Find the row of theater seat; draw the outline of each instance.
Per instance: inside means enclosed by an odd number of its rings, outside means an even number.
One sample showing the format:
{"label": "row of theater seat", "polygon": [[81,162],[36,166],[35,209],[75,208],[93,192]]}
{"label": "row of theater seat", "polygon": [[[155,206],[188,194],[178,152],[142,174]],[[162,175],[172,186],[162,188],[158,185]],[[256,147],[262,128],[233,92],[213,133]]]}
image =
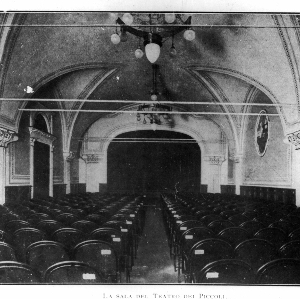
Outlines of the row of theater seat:
{"label": "row of theater seat", "polygon": [[204,283],[240,283],[244,284],[253,283],[300,283],[300,211],[295,205],[270,202],[252,201],[240,196],[230,196],[218,194],[202,194],[195,196],[180,194],[164,194],[162,197],[164,221],[169,239],[170,253],[174,260],[174,266],[180,282],[182,272],[186,282]]}
{"label": "row of theater seat", "polygon": [[70,195],[60,198],[35,198],[27,202],[5,205],[0,207],[0,235],[1,239],[0,246],[0,283],[33,283],[37,282],[56,283],[88,283],[129,282],[131,269],[133,265],[136,254],[139,239],[143,229],[145,212],[143,202],[144,198],[140,196],[105,196],[88,193],[89,194]]}

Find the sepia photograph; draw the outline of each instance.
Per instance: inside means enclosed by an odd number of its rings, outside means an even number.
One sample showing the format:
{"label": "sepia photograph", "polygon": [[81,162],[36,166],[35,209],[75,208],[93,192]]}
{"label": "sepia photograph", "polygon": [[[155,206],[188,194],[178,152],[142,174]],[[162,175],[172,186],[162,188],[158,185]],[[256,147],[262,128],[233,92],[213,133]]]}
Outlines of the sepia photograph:
{"label": "sepia photograph", "polygon": [[135,4],[130,0],[128,6],[118,1],[112,4],[62,8],[56,4],[49,8],[49,4],[15,8],[15,1],[0,8],[0,265],[0,291],[9,287],[37,289],[70,290],[79,298],[91,292],[100,299],[230,299],[270,290],[274,299],[299,288],[300,282],[300,8],[276,10],[271,7],[233,8],[228,2],[218,7],[187,3]]}

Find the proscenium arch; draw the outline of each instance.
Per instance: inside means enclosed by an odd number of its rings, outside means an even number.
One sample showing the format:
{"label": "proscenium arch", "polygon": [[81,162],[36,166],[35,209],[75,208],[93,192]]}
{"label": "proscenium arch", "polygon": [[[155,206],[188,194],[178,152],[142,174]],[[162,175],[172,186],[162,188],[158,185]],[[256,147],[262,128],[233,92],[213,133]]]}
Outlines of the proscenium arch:
{"label": "proscenium arch", "polygon": [[[94,154],[99,155],[102,165],[102,172],[103,177],[107,177],[107,152],[109,145],[114,138],[120,134],[135,131],[148,130],[152,130],[150,125],[140,124],[135,121],[130,120],[122,118],[123,115],[120,114],[121,119],[118,125],[115,124],[113,128],[110,125],[110,121],[112,124],[116,118],[110,119],[99,119],[99,128],[101,128],[101,124],[105,124],[105,130],[101,134],[102,141],[97,148],[97,150],[93,150],[90,152],[83,147],[82,154]],[[201,152],[201,178],[202,183],[206,180],[206,172],[210,167],[207,161],[207,157],[211,155],[224,156],[223,150],[221,146],[213,147],[214,152],[212,153],[210,150],[210,144],[207,144],[207,139],[204,139],[201,131],[194,127],[189,126],[182,121],[181,123],[177,123],[175,127],[171,128],[165,125],[158,126],[157,130],[173,131],[185,134],[192,138],[197,142]],[[214,138],[221,138],[223,132],[219,126],[215,123],[215,133]],[[96,134],[92,136],[97,138],[99,131],[95,131]],[[211,121],[205,118],[202,120],[209,122]],[[91,127],[85,131],[87,133]],[[225,137],[226,142],[228,141]]]}
{"label": "proscenium arch", "polygon": [[[121,134],[129,132],[138,131],[143,131],[152,130],[150,125],[146,125],[142,124],[137,125],[136,123],[129,123],[115,127],[107,133],[104,137],[104,142],[102,145],[102,152],[106,154],[110,143],[111,143],[114,138]],[[205,143],[201,137],[201,135],[197,132],[192,129],[188,128],[188,126],[179,126],[181,127],[176,126],[176,128],[172,128],[162,125],[158,126],[157,126],[156,130],[167,131],[173,131],[185,134],[194,139],[197,143],[200,149],[202,155],[207,152]]]}
{"label": "proscenium arch", "polygon": [[[107,157],[109,145],[110,145],[114,138],[121,134],[130,132],[139,131],[147,131],[152,130],[150,125],[146,125],[142,124],[137,126],[137,123],[128,123],[128,124],[121,126],[116,127],[110,131],[106,135],[104,139],[105,140],[102,149],[105,158],[106,164],[106,178],[107,174],[108,164]],[[200,175],[200,179],[199,186],[203,180],[203,175],[204,175],[202,166],[204,162],[204,157],[207,152],[205,143],[201,137],[199,139],[200,134],[192,129],[191,129],[186,126],[177,127],[176,129],[172,128],[163,125],[159,125],[157,129],[159,131],[163,131],[176,132],[180,133],[185,134],[190,137],[197,142],[200,152],[200,163],[199,167],[200,169],[199,173]]]}
{"label": "proscenium arch", "polygon": [[[102,118],[100,116],[89,125],[80,136],[81,140],[89,129],[94,124],[99,121],[103,121],[108,120],[112,118],[123,118],[121,117],[128,114],[122,113],[122,110],[132,111],[132,114],[136,114],[136,109],[137,111],[138,105],[136,104],[130,104],[126,105],[119,109],[121,111],[118,113],[112,113]],[[201,152],[205,150],[205,143],[202,137],[198,131],[194,130],[188,126],[183,126],[181,122],[179,126],[186,128],[182,133],[188,135],[196,140],[202,140],[203,148],[201,148]],[[70,151],[80,153],[80,143],[77,139],[73,140],[73,130],[70,134],[70,140],[69,147]],[[138,127],[142,129],[146,126],[145,125],[141,125],[136,122],[129,122],[126,118],[125,123],[122,119],[122,125],[119,126],[123,129],[130,123],[130,130],[137,130],[136,128]],[[114,132],[118,126],[114,124],[109,132],[103,137],[108,140],[115,137]],[[205,119],[212,122],[222,131],[220,127],[214,120],[209,118],[210,117],[205,116]],[[186,111],[181,107],[170,105],[174,108],[173,111]],[[174,131],[179,125],[179,123],[176,123],[176,126],[172,128],[162,125],[158,126],[161,127],[168,128]],[[198,119],[193,116],[193,112],[191,112],[191,117],[196,120]],[[117,133],[117,135],[128,132],[126,131]],[[195,132],[190,134],[186,133],[188,131]],[[102,145],[101,152],[104,152]],[[191,134],[194,134],[195,137],[191,136]],[[75,129],[73,125],[72,130]]]}
{"label": "proscenium arch", "polygon": [[[110,130],[106,131],[105,135],[101,136],[105,141],[101,144],[100,148],[100,152],[103,153],[107,151],[108,143],[118,135],[124,133],[132,131],[141,130],[153,130],[149,125],[141,124],[135,121],[128,121],[128,119],[122,119],[123,116],[128,115],[121,112],[119,113],[112,113],[107,116],[102,118],[100,117],[90,124],[81,135],[81,139],[83,140],[84,136],[95,123],[103,121],[106,125],[110,120],[120,118],[121,123],[117,125],[113,124]],[[164,124],[157,126],[158,130],[174,131],[185,134],[189,136],[198,142],[200,149],[202,153],[208,154],[205,140],[201,134],[201,130],[196,130],[190,126],[185,124],[184,120],[179,122],[177,121],[181,119],[175,115],[176,123],[177,124],[173,127]],[[190,116],[196,123],[199,120],[213,123],[224,136],[226,136],[226,140],[229,145],[230,141],[230,138],[228,138],[228,132],[224,131],[224,128],[217,122],[212,118],[207,116],[197,117],[193,116],[193,111]],[[138,108],[136,104],[132,105],[128,105],[119,109],[126,110],[131,111],[131,109]],[[187,111],[182,109],[178,110],[179,107],[173,107],[178,111]],[[77,150],[81,150],[74,146],[70,149]],[[131,113],[136,114],[135,110]],[[236,142],[234,139],[234,145]]]}

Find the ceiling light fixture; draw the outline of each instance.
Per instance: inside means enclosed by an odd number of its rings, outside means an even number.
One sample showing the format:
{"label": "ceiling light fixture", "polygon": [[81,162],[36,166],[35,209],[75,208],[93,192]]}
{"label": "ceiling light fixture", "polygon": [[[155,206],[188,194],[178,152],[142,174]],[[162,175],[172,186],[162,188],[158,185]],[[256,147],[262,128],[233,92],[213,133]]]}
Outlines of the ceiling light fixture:
{"label": "ceiling light fixture", "polygon": [[142,58],[144,54],[141,48],[140,43],[140,38],[139,41],[138,47],[135,52],[136,59],[137,58],[139,59]]}
{"label": "ceiling light fixture", "polygon": [[[121,38],[116,31],[111,37],[111,41],[117,45],[120,41],[125,42],[128,38],[126,33],[128,32],[144,40],[145,53],[147,58],[151,63],[155,63],[159,57],[161,48],[163,44],[168,38],[172,37],[172,46],[170,52],[171,57],[176,55],[176,50],[174,44],[174,36],[185,30],[184,37],[186,40],[191,41],[195,39],[195,32],[191,28],[191,15],[183,22],[181,15],[172,13],[162,14],[136,14],[132,15],[129,13],[125,13],[122,18],[118,18],[116,22],[121,28]],[[136,58],[142,58],[142,50],[139,44],[139,46],[135,53]],[[141,29],[136,29],[139,25],[143,25]],[[138,25],[130,26],[134,23]]]}
{"label": "ceiling light fixture", "polygon": [[163,113],[172,111],[172,107],[165,105],[160,104],[157,100],[157,94],[158,96],[157,87],[157,75],[158,65],[154,64],[152,65],[153,73],[153,87],[151,93],[151,99],[154,103],[148,104],[139,105],[137,111],[137,121],[141,121],[143,116],[143,124],[147,124],[150,123],[152,129],[155,131],[157,125],[161,125],[164,121],[168,123],[172,123],[172,118],[171,118],[169,113]]}
{"label": "ceiling light fixture", "polygon": [[111,35],[111,42],[114,44],[119,44],[121,39],[120,38],[119,34],[118,36],[117,27],[115,33]]}

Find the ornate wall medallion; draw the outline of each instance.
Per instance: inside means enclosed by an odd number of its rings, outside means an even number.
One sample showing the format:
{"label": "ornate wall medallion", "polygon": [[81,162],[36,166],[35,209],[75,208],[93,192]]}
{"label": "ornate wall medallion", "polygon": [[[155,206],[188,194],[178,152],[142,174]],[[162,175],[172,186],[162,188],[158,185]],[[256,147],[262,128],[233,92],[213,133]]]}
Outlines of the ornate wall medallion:
{"label": "ornate wall medallion", "polygon": [[256,122],[255,131],[255,144],[257,152],[260,156],[264,156],[265,152],[266,152],[270,133],[270,123],[268,115],[266,110],[262,110],[259,115]]}

